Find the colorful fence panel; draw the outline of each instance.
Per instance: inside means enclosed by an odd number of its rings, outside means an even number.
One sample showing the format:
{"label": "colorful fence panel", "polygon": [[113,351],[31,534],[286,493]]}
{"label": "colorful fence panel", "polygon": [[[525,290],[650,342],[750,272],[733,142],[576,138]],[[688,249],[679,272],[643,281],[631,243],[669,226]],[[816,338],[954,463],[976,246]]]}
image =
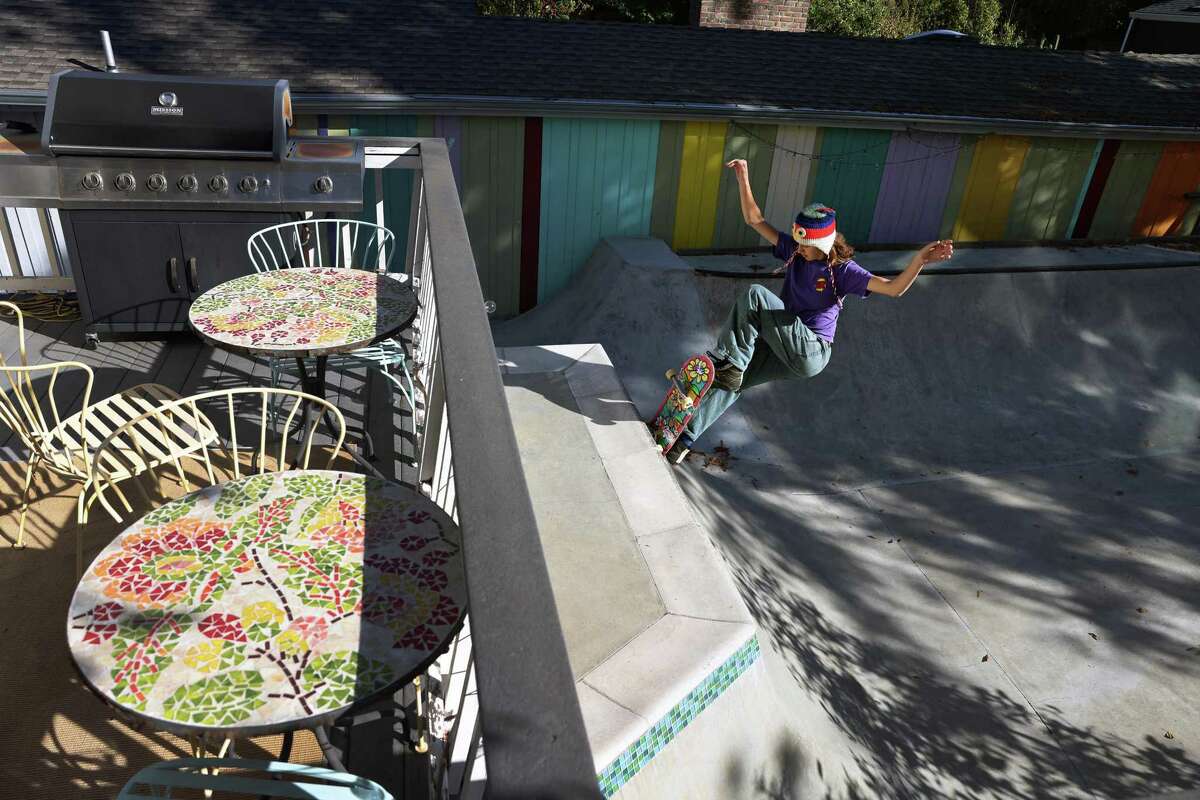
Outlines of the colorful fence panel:
{"label": "colorful fence panel", "polygon": [[888,150],[870,233],[870,241],[893,243],[926,241],[938,238],[944,209],[961,146],[957,135],[916,132],[897,132],[892,137]]}
{"label": "colorful fence panel", "polygon": [[1094,140],[1075,140],[1055,138],[1037,138],[1032,140],[1011,204],[1005,238],[1015,240],[1035,240],[1064,239],[1069,237],[1071,224],[1086,186],[1085,181],[1093,163],[1097,144]]}
{"label": "colorful fence panel", "polygon": [[713,239],[718,197],[725,145],[726,122],[686,122],[683,137],[680,171],[672,246],[678,250],[711,248]]}
{"label": "colorful fence panel", "polygon": [[496,302],[498,318],[515,315],[519,310],[524,131],[524,118],[467,117],[462,120],[462,204],[468,232],[480,277],[484,298]]}
{"label": "colorful fence panel", "polygon": [[1200,145],[1189,142],[1175,142],[1164,145],[1162,154],[1146,191],[1145,200],[1134,223],[1133,236],[1167,236],[1180,234],[1179,225],[1193,202],[1184,197],[1185,193],[1200,190]]}
{"label": "colorful fence panel", "polygon": [[[768,195],[772,161],[778,126],[731,123],[727,136],[723,164],[738,158],[747,160],[751,186],[755,193],[764,197]],[[713,244],[714,248],[748,248],[765,244],[759,234],[746,224],[742,213],[737,182],[733,171],[723,166],[720,181]]]}
{"label": "colorful fence panel", "polygon": [[813,183],[812,201],[825,203],[838,211],[838,228],[851,243],[868,240],[891,137],[891,132],[840,128],[826,128],[823,132],[820,154]]}
{"label": "colorful fence panel", "polygon": [[1122,239],[1132,235],[1134,225],[1163,150],[1162,142],[1148,142],[1122,141],[1115,156],[1088,234],[1090,239]]}
{"label": "colorful fence panel", "polygon": [[[385,226],[394,233],[399,254],[405,252],[408,239],[413,176],[410,170],[393,169],[384,171],[381,177],[385,212]],[[381,116],[380,115],[320,119],[324,125],[318,129],[327,131],[326,135],[386,136],[418,136],[418,117],[407,115]],[[365,180],[363,211],[356,217],[367,222],[376,222],[376,189],[374,180],[369,177]],[[335,124],[346,125],[345,129],[328,127]]]}
{"label": "colorful fence panel", "polygon": [[[819,148],[817,127],[779,126],[776,135],[776,144],[764,203],[759,202],[766,221],[779,230],[789,229],[796,215],[808,202],[814,160]],[[762,197],[759,186],[752,184],[757,198]]]}
{"label": "colorful fence panel", "polygon": [[625,120],[546,119],[543,128],[541,184],[541,230],[538,269],[538,303],[543,301],[564,287],[575,272],[582,267],[602,237],[613,235],[649,235],[655,192],[655,174],[659,145],[659,123],[651,121]]}
{"label": "colorful fence panel", "polygon": [[980,137],[972,134],[964,134],[959,137],[959,149],[956,157],[954,169],[947,191],[938,238],[947,239],[952,237],[961,208],[973,162],[976,146]]}
{"label": "colorful fence panel", "polygon": [[686,123],[678,121],[662,121],[660,125],[654,182],[654,192],[651,219],[651,235],[667,242],[673,241],[684,136]]}
{"label": "colorful fence panel", "polygon": [[987,135],[977,142],[961,205],[952,235],[953,239],[961,241],[1000,240],[1004,238],[1011,204],[1030,144],[1028,138],[1007,136]]}

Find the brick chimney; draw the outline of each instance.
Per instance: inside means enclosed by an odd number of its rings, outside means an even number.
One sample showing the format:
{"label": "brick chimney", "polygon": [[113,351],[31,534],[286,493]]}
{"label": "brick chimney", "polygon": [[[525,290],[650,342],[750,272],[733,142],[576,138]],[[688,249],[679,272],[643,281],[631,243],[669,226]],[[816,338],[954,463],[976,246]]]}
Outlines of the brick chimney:
{"label": "brick chimney", "polygon": [[691,0],[691,24],[703,27],[738,28],[795,32],[806,31],[807,19],[811,0]]}

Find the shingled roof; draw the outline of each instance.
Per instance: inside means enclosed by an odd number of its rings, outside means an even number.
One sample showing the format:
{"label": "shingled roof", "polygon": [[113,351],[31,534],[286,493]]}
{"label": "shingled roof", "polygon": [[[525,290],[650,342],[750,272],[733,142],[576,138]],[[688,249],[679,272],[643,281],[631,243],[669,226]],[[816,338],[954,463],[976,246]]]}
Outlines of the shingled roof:
{"label": "shingled roof", "polygon": [[98,29],[111,30],[119,64],[125,69],[170,73],[215,73],[290,79],[294,92],[310,94],[511,98],[766,106],[821,112],[845,112],[1163,127],[1200,132],[1200,57],[997,48],[957,42],[848,39],[815,34],[608,23],[560,23],[476,16],[470,0],[357,0],[341,4],[315,0],[181,0],[154,3],[123,0],[6,0],[0,23],[0,90],[43,90],[51,73],[67,67],[66,58],[99,62]]}
{"label": "shingled roof", "polygon": [[1190,16],[1196,16],[1200,21],[1200,2],[1196,0],[1164,0],[1164,2],[1155,3],[1131,12],[1131,16],[1185,15]]}

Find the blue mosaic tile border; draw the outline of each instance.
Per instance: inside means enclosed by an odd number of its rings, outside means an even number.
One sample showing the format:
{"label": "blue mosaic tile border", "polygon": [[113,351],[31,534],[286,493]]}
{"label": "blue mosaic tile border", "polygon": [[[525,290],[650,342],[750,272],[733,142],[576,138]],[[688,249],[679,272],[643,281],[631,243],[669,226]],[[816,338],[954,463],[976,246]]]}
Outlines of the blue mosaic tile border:
{"label": "blue mosaic tile border", "polygon": [[603,770],[596,778],[605,797],[610,798],[662,750],[693,720],[714,701],[744,672],[759,658],[760,649],[757,637],[753,637],[711,673],[704,680]]}

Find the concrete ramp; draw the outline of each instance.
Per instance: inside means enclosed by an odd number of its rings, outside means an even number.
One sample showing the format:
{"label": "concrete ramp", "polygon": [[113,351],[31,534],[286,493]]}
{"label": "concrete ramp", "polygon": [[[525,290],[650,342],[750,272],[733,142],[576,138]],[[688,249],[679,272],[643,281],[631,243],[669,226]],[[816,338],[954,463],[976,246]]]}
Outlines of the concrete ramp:
{"label": "concrete ramp", "polygon": [[[713,540],[721,547],[760,630],[765,660],[785,701],[779,711],[810,732],[802,750],[780,764],[806,792],[831,797],[1143,797],[1200,788],[1200,302],[1200,270],[1191,266],[1087,270],[1076,262],[1065,272],[924,275],[904,298],[848,299],[829,368],[814,380],[753,388],[697,445],[711,454],[723,442],[729,455],[692,459],[674,473]],[[653,414],[665,388],[661,372],[706,347],[744,279],[697,276],[660,241],[621,239],[604,241],[572,285],[548,304],[495,328],[498,346],[597,342],[603,345],[644,418]]]}

